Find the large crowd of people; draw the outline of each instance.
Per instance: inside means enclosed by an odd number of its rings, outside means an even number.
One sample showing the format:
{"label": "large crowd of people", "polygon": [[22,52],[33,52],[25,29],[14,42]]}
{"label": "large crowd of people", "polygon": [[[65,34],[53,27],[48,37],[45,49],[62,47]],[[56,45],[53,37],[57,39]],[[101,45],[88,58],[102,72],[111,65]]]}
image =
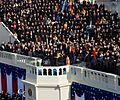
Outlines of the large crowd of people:
{"label": "large crowd of people", "polygon": [[16,94],[13,93],[12,97],[9,93],[5,93],[3,92],[1,93],[0,94],[0,100],[25,100],[25,99],[22,95]]}
{"label": "large crowd of people", "polygon": [[120,67],[119,69],[120,63],[120,28],[118,20],[118,13],[109,11],[105,8],[104,4],[98,5],[96,2],[93,4],[88,1],[84,1],[80,4],[79,0],[75,0],[72,3],[71,0],[27,0],[29,1],[21,0],[4,0],[0,5],[0,21],[4,22],[9,29],[13,32],[13,34],[17,36],[20,41],[20,44],[15,40],[14,44],[9,42],[7,43],[3,42],[0,46],[0,50],[2,50],[10,52],[17,53],[29,56],[39,57],[43,59],[42,65],[51,65],[49,66],[56,65],[75,64],[77,63],[86,62],[86,67],[98,70],[107,72],[120,74]]}

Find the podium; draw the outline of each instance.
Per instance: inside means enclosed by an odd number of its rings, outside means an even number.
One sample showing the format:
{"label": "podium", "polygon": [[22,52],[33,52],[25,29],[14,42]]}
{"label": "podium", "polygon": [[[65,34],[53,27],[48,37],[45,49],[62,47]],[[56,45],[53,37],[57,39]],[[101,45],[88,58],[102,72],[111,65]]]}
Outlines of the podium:
{"label": "podium", "polygon": [[[38,67],[28,64],[27,65],[26,80],[23,81],[25,86],[25,90],[26,92],[25,94],[26,100],[72,100],[70,99],[71,97],[70,91],[71,87],[71,83],[68,78],[69,68],[68,66],[43,66],[45,67],[41,66]],[[46,74],[44,74],[44,70],[46,70]],[[40,70],[41,74],[38,73]],[[48,72],[51,71],[51,73]],[[58,72],[61,71],[61,73]],[[36,74],[35,72],[36,69]]]}

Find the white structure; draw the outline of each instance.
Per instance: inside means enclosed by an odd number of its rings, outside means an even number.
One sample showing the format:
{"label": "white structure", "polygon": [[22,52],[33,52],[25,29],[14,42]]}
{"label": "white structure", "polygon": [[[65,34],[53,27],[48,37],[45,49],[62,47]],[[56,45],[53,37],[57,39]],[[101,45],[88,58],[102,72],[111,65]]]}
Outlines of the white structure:
{"label": "white structure", "polygon": [[0,51],[0,61],[1,63],[5,63],[11,65],[20,67],[26,69],[26,80],[23,81],[25,85],[25,92],[26,100],[71,100],[70,97],[70,87],[71,85],[69,79],[70,81],[70,77],[68,77],[69,71],[69,66],[50,67],[44,67],[40,65],[41,61],[41,59],[29,57],[17,54],[5,52],[4,51]]}
{"label": "white structure", "polygon": [[50,67],[36,67],[32,65],[29,64],[26,66],[27,70],[26,74],[27,76],[25,81],[24,81],[26,88],[26,90],[31,91],[30,89],[32,89],[32,96],[28,91],[26,94],[26,100],[70,100],[70,94],[69,96],[70,88],[70,84],[67,74],[69,74],[69,66]]}
{"label": "white structure", "polygon": [[53,67],[43,66],[45,67],[41,66],[41,59],[36,58],[32,57],[29,57],[17,54],[0,51],[0,62],[3,63],[20,67],[26,69],[26,80],[23,81],[25,85],[25,92],[26,100],[71,100],[71,91],[70,87],[72,82],[82,83],[83,84],[94,87],[104,90],[120,94],[120,82],[119,84],[120,77],[116,75],[98,71],[93,70],[85,68],[86,67],[79,67],[84,65],[61,66]]}

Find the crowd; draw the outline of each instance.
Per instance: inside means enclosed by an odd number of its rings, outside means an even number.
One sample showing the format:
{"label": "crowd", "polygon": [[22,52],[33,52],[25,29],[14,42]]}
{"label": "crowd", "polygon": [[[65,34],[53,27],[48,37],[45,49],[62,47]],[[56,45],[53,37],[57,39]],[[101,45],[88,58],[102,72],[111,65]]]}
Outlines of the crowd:
{"label": "crowd", "polygon": [[5,43],[3,42],[0,46],[0,50],[2,50],[10,52],[17,53],[29,56],[39,57],[43,59],[42,65],[57,65],[74,64],[82,62],[86,62],[86,67],[107,72],[120,74],[120,67],[119,69],[120,63],[120,27],[118,21],[118,13],[109,11],[105,8],[104,4],[98,5],[97,3],[93,4],[88,1],[84,1],[81,3],[77,0],[73,2],[66,0],[66,4],[63,0],[31,0],[27,1],[23,0],[4,0],[0,5],[0,20],[4,22],[9,29],[17,36],[21,43],[15,42],[14,44],[10,43]]}
{"label": "crowd", "polygon": [[13,93],[12,97],[9,93],[5,93],[3,92],[1,93],[0,94],[0,100],[24,100],[26,99],[21,96],[23,95],[15,94]]}

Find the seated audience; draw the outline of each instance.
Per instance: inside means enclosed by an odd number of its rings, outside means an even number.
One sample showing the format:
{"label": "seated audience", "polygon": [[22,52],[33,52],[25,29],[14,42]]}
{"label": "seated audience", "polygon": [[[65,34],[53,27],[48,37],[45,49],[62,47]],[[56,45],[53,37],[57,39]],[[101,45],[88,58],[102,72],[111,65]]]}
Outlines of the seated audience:
{"label": "seated audience", "polygon": [[6,25],[20,41],[19,44],[16,40],[14,44],[9,42],[7,43],[1,43],[0,50],[16,53],[28,56],[38,57],[44,60],[43,61],[42,64],[52,66],[81,63],[82,62],[86,62],[86,67],[97,70],[111,73],[120,74],[120,30],[118,14],[117,12],[111,12],[105,8],[104,4],[98,5],[97,3],[93,4],[88,1],[83,1],[83,3],[80,3],[79,0],[75,0],[72,4],[67,1],[64,6],[64,0],[50,0],[32,0],[28,1],[24,0],[4,0],[0,5],[0,20],[6,24]]}

